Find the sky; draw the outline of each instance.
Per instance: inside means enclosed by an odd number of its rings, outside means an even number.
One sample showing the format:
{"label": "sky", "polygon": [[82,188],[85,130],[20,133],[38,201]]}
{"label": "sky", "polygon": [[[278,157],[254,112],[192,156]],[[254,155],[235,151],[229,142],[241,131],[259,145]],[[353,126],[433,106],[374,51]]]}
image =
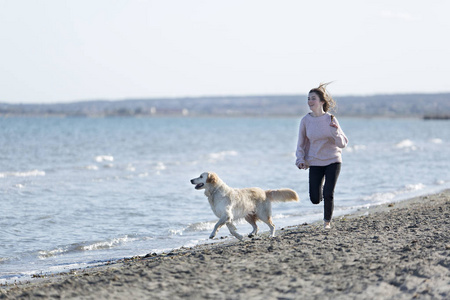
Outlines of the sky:
{"label": "sky", "polygon": [[64,0],[0,0],[0,103],[58,103],[91,100],[115,100],[145,98],[251,95],[305,95],[312,88],[323,82],[335,81],[328,87],[332,95],[361,95],[407,93],[427,93],[450,92],[450,17],[450,1],[444,0],[417,1],[411,0],[322,0],[312,1],[289,0]]}

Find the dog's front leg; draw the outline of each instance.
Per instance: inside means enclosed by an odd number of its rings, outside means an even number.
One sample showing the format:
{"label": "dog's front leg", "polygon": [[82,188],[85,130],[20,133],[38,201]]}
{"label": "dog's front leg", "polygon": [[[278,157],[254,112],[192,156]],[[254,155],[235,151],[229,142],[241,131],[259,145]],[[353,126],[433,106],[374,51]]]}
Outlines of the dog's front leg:
{"label": "dog's front leg", "polygon": [[239,234],[236,230],[236,228],[233,223],[229,222],[226,223],[226,224],[231,234],[241,241],[243,240],[243,236]]}
{"label": "dog's front leg", "polygon": [[209,238],[212,239],[215,237],[219,229],[224,225],[225,225],[229,217],[225,216],[221,218],[220,218],[218,222],[216,224]]}

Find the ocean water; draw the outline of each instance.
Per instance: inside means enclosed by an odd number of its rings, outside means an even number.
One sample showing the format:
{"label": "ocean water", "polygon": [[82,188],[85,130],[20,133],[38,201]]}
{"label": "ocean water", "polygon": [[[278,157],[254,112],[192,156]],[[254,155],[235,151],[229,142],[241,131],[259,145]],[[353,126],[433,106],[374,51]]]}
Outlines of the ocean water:
{"label": "ocean water", "polygon": [[[256,186],[266,189],[291,188],[297,191],[301,200],[297,203],[273,203],[274,222],[278,228],[322,219],[323,205],[312,205],[308,198],[308,172],[297,169],[294,164],[298,129],[300,118],[197,118],[190,117],[144,118],[0,118],[0,284],[29,280],[33,275],[46,274],[99,264],[112,260],[211,242],[208,237],[217,219],[211,210],[203,191],[196,191],[189,181],[204,171],[214,171],[230,186],[239,188]],[[448,121],[425,121],[418,119],[381,119],[339,118],[340,124],[351,142],[343,153],[343,164],[335,195],[335,216],[381,204],[450,188],[450,168],[448,157],[450,146],[450,127]],[[242,233],[251,232],[251,226],[241,221],[237,229]],[[225,227],[219,231],[218,237],[232,238]],[[267,225],[260,223],[261,231],[268,231]]]}

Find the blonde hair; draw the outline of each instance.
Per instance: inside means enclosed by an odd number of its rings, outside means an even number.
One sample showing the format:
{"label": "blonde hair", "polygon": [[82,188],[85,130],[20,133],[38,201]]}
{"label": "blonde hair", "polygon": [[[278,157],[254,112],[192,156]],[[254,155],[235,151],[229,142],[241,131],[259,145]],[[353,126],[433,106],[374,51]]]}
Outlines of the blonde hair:
{"label": "blonde hair", "polygon": [[327,85],[331,84],[333,82],[329,82],[327,83],[322,83],[316,88],[311,89],[308,93],[315,93],[319,96],[320,100],[324,102],[323,109],[326,113],[329,110],[336,110],[336,102],[328,92],[326,89]]}

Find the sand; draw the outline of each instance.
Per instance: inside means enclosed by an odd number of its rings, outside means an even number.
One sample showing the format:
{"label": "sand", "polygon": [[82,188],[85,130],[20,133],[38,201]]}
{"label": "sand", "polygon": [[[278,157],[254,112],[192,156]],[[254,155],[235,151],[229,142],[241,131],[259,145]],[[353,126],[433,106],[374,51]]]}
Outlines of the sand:
{"label": "sand", "polygon": [[118,261],[111,265],[76,271],[15,286],[0,287],[0,299],[34,299],[38,298],[89,299],[450,299],[450,190],[440,193],[361,211],[354,215],[335,218],[331,230],[324,230],[321,223],[299,225],[277,231],[277,237],[271,238],[264,235],[240,242],[233,238],[210,245],[203,245],[187,249],[181,249],[167,253]]}

